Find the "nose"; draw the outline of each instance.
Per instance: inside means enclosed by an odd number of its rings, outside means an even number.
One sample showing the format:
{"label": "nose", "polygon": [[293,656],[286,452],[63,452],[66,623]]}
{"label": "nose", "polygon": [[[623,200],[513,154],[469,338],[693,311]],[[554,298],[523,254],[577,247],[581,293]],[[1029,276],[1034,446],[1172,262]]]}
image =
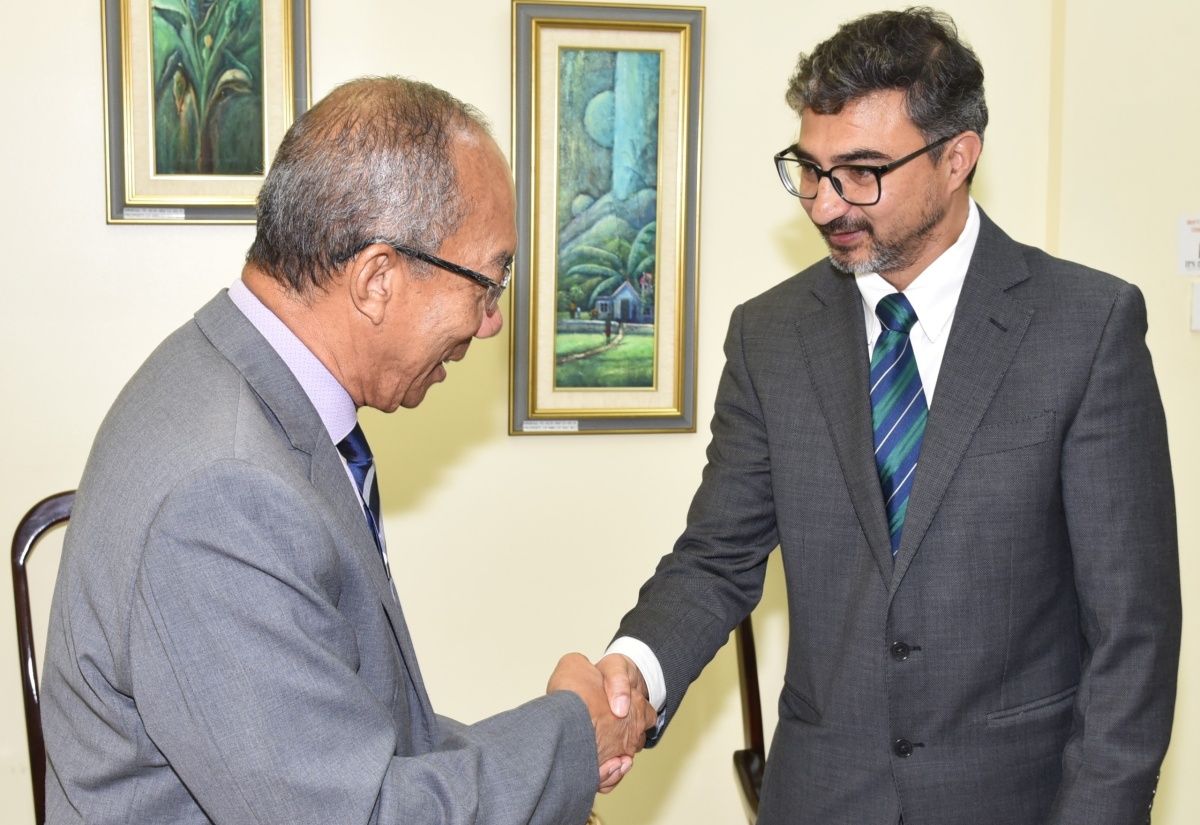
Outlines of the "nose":
{"label": "nose", "polygon": [[822,226],[847,213],[851,207],[838,193],[834,187],[831,179],[825,178],[819,181],[816,197],[806,202],[808,209],[809,216],[815,224]]}
{"label": "nose", "polygon": [[503,326],[503,315],[501,310],[498,306],[493,313],[489,314],[485,312],[479,327],[474,337],[481,339],[491,338],[500,332]]}

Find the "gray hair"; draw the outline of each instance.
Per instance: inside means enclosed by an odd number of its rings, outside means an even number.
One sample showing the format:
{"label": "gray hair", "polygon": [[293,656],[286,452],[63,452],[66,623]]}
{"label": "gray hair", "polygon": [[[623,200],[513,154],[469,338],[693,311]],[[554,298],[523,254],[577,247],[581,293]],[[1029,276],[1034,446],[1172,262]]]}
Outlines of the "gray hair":
{"label": "gray hair", "polygon": [[355,79],[338,87],[296,120],[284,137],[257,200],[257,234],[246,259],[300,296],[324,288],[342,266],[377,237],[433,253],[458,228],[467,210],[461,199],[452,152],[455,137],[474,131],[491,134],[485,118],[477,109],[426,83],[396,76]]}
{"label": "gray hair", "polygon": [[[952,17],[924,6],[898,11],[887,11],[867,15],[843,24],[832,37],[816,46],[810,54],[801,54],[785,95],[788,103],[802,118],[805,109],[821,114],[837,114],[848,103],[877,91],[904,90],[909,118],[928,142],[972,130],[982,139],[989,117],[983,89],[984,71],[971,47],[960,38]],[[935,162],[941,158],[941,147],[930,152]]]}

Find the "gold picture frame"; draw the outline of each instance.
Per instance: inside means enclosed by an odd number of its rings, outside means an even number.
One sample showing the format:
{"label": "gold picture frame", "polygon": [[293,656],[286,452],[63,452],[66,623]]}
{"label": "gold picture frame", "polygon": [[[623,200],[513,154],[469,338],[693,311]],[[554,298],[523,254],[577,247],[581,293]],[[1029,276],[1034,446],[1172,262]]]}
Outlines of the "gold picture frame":
{"label": "gold picture frame", "polygon": [[296,115],[310,106],[308,0],[101,0],[105,112],[107,222],[112,223],[254,223],[256,198],[272,156]]}
{"label": "gold picture frame", "polygon": [[511,313],[510,434],[681,432],[695,431],[696,322],[700,153],[705,9],[692,7],[515,1],[513,7],[514,94],[513,157],[516,174],[519,237]]}

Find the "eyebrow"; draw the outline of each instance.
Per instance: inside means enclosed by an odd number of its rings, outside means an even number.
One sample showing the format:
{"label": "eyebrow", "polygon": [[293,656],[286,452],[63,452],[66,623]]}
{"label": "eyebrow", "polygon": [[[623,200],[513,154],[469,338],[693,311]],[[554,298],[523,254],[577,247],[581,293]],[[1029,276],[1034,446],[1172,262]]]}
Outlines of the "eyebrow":
{"label": "eyebrow", "polygon": [[[881,161],[884,165],[893,158],[876,149],[861,148],[835,155],[831,158],[832,165],[836,165],[866,161]],[[815,157],[810,153],[801,148],[797,147],[796,153],[799,158],[820,166]]]}

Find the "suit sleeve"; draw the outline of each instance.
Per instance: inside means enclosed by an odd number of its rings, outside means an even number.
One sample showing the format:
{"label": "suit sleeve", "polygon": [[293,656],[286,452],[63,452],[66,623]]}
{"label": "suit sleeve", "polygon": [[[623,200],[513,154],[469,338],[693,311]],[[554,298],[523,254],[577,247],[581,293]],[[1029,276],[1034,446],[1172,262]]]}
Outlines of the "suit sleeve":
{"label": "suit sleeve", "polygon": [[391,713],[393,695],[378,696],[358,672],[371,664],[360,658],[360,640],[347,613],[372,607],[342,604],[340,558],[328,527],[304,496],[270,473],[245,462],[225,461],[195,471],[168,494],[151,528],[135,588],[129,645],[134,694],[148,736],[210,819],[218,823],[505,823],[582,823],[587,817],[598,783],[594,736],[586,707],[576,695],[560,691],[474,725],[447,730],[429,753],[407,757]]}
{"label": "suit sleeve", "polygon": [[1063,441],[1062,486],[1086,653],[1076,700],[1074,731],[1064,751],[1062,780],[1050,820],[1055,825],[1122,825],[1145,822],[1172,725],[1181,629],[1181,604],[1175,512],[1165,419],[1147,346],[1145,307],[1139,290],[1126,284],[1117,296],[1099,343],[1084,397]]}
{"label": "suit sleeve", "polygon": [[634,637],[648,644],[662,666],[667,694],[660,734],[680,704],[687,689],[728,638],[731,631],[754,608],[761,596],[768,556],[778,543],[766,425],[744,356],[744,307],[735,309],[725,343],[726,363],[718,388],[706,468],[688,513],[687,526],[672,552],[661,560],[653,577],[641,588],[637,605],[623,619],[617,636]]}

